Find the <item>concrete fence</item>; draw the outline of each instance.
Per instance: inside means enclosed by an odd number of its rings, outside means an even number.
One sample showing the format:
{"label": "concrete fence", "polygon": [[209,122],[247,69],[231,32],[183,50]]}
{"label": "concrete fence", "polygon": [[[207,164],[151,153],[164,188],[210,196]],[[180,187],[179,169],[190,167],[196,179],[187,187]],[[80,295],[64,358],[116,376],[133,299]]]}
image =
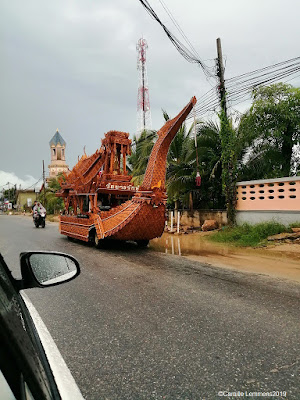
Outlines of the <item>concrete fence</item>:
{"label": "concrete fence", "polygon": [[[273,179],[258,180],[237,182],[237,192],[236,218],[237,224],[241,224],[245,222],[252,224],[273,220],[287,225],[291,223],[300,222],[300,176],[295,177],[289,177]],[[180,213],[180,226],[187,227],[200,228],[203,224],[205,220],[216,220],[221,227],[227,224],[227,215],[225,210],[197,210],[193,211],[183,210],[178,210]],[[177,210],[173,210],[173,229],[176,230],[178,214]],[[171,222],[171,212],[169,209],[168,214],[168,225],[170,228]]]}
{"label": "concrete fence", "polygon": [[295,177],[291,177],[272,179],[246,181],[237,183],[237,224],[245,222],[252,223],[256,223],[273,220],[286,224],[300,221],[300,176]]}

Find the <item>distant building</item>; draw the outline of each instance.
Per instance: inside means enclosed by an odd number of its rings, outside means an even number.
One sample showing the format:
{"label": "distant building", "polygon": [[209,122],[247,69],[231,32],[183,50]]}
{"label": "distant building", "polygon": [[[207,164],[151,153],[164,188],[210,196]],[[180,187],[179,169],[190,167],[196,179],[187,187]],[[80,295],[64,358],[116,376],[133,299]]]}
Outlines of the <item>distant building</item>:
{"label": "distant building", "polygon": [[65,159],[65,153],[66,143],[60,134],[58,130],[56,132],[49,143],[51,152],[51,162],[48,166],[49,170],[49,176],[47,180],[52,179],[50,178],[55,178],[59,173],[68,172],[69,169]]}
{"label": "distant building", "polygon": [[16,207],[18,211],[20,211],[24,209],[31,209],[32,206],[35,200],[37,200],[37,193],[35,190],[31,189],[26,189],[28,190],[17,190],[16,197]]}

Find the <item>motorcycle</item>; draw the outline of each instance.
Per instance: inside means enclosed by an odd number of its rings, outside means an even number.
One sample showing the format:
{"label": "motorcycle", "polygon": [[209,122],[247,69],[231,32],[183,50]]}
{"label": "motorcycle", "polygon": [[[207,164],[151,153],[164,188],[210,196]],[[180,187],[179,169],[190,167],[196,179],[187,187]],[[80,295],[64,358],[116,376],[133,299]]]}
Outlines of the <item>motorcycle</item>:
{"label": "motorcycle", "polygon": [[38,228],[39,228],[40,225],[43,228],[45,228],[45,224],[46,212],[36,212],[33,217],[35,227]]}

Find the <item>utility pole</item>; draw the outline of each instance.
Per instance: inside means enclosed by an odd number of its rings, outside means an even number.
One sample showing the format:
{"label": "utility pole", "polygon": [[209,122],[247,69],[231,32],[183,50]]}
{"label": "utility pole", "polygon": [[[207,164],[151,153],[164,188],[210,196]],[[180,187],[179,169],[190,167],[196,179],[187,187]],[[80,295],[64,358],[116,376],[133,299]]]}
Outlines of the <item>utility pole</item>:
{"label": "utility pole", "polygon": [[17,186],[15,183],[14,190],[14,205],[16,205],[17,201]]}
{"label": "utility pole", "polygon": [[46,200],[45,185],[45,174],[44,159],[43,162],[43,187],[44,199],[43,203],[44,201],[44,205],[46,208]]}
{"label": "utility pole", "polygon": [[236,156],[236,134],[229,121],[227,113],[226,96],[223,61],[221,43],[221,39],[217,38],[217,75],[219,78],[220,83],[219,84],[220,104],[222,111],[220,114],[220,128],[222,171],[222,180],[223,192],[225,196],[226,203],[228,224],[231,226],[235,224],[236,187],[236,171],[237,167]]}
{"label": "utility pole", "polygon": [[225,88],[224,69],[222,53],[221,40],[220,38],[217,38],[216,43],[217,41],[217,56],[218,54],[217,62],[218,70],[217,74],[219,78],[220,82],[219,89],[220,94],[221,106],[225,114],[226,118],[227,118],[226,94]]}

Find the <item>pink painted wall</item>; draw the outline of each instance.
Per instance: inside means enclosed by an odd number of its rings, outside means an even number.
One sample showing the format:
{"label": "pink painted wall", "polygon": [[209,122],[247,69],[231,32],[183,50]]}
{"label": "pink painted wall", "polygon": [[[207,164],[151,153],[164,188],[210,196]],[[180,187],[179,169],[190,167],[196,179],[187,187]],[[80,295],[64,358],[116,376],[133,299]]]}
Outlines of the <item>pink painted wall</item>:
{"label": "pink painted wall", "polygon": [[237,204],[236,209],[241,211],[252,210],[261,210],[274,211],[278,210],[283,211],[300,211],[300,176],[292,178],[292,177],[287,178],[271,179],[255,181],[241,182],[237,183]]}

